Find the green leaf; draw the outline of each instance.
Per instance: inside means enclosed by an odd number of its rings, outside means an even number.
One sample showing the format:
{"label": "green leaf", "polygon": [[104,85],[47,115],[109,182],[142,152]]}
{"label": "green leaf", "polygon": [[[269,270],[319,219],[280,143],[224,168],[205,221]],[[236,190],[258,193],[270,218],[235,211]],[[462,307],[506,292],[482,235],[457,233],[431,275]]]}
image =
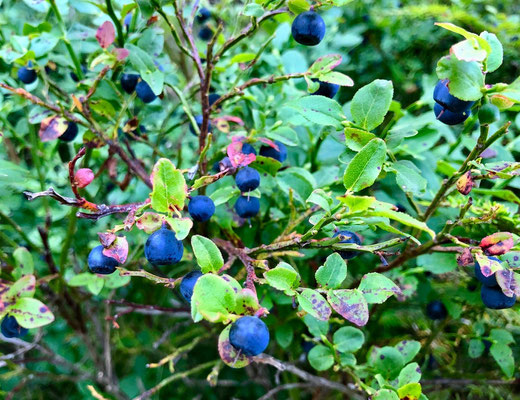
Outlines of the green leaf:
{"label": "green leaf", "polygon": [[369,315],[367,302],[361,291],[354,289],[344,289],[340,290],[329,290],[327,297],[330,304],[335,311],[343,317],[358,326],[364,326],[368,321]]}
{"label": "green leaf", "polygon": [[362,128],[369,131],[375,128],[381,124],[390,107],[393,95],[393,85],[391,81],[383,80],[374,80],[374,81],[358,90],[354,96],[351,103],[351,114],[356,124]]}
{"label": "green leaf", "polygon": [[436,73],[439,79],[447,79],[450,81],[449,85],[450,93],[454,96],[462,100],[469,101],[478,101],[482,96],[481,90],[484,85],[484,78],[479,63],[473,61],[469,62],[459,60],[455,57],[449,56],[445,56],[438,61]]}
{"label": "green leaf", "polygon": [[380,174],[382,165],[386,157],[386,146],[383,140],[375,138],[362,148],[360,152],[356,155],[348,165],[345,171],[343,181],[345,188],[349,191],[357,192],[372,185]]}
{"label": "green leaf", "polygon": [[264,10],[262,6],[258,4],[254,3],[250,3],[245,6],[244,11],[244,15],[254,17],[260,17],[264,14]]}
{"label": "green leaf", "polygon": [[289,324],[283,324],[285,325],[278,326],[275,331],[275,338],[278,343],[281,347],[285,349],[289,347],[293,340],[294,333],[293,330],[292,326]]}
{"label": "green leaf", "polygon": [[374,197],[349,195],[345,196],[336,197],[339,201],[347,206],[349,210],[349,213],[354,213],[364,211],[368,209],[376,200]]}
{"label": "green leaf", "polygon": [[354,151],[358,152],[369,142],[376,137],[373,133],[360,129],[351,127],[347,127],[344,129],[345,139],[345,143],[348,148]]}
{"label": "green leaf", "polygon": [[399,396],[393,391],[389,389],[379,389],[372,398],[372,400],[399,400]]}
{"label": "green leaf", "polygon": [[155,165],[153,169],[152,176],[153,190],[151,194],[151,204],[153,209],[159,212],[171,212],[175,209],[180,210],[184,208],[184,203],[186,198],[187,188],[185,180],[181,171],[177,170],[171,161],[162,157]]}
{"label": "green leaf", "polygon": [[358,288],[363,294],[368,303],[373,303],[380,304],[387,300],[391,296],[401,294],[401,291],[397,285],[384,275],[377,273],[369,273],[364,275]]}
{"label": "green leaf", "polygon": [[236,294],[231,284],[219,276],[211,274],[205,274],[198,279],[194,287],[191,303],[195,303],[197,311],[207,320],[211,322],[221,322],[226,323],[230,321],[235,308],[236,300]]}
{"label": "green leaf", "polygon": [[411,161],[407,160],[401,160],[392,164],[392,168],[396,171],[396,181],[399,186],[404,192],[414,194],[412,195],[418,196],[422,194],[425,190],[427,185],[427,180],[423,177],[421,172]]}
{"label": "green leaf", "polygon": [[315,346],[310,350],[308,354],[308,358],[309,362],[313,368],[319,371],[323,371],[328,369],[333,366],[334,362],[334,356],[330,348],[320,344]]}
{"label": "green leaf", "polygon": [[40,327],[48,324],[54,321],[54,316],[47,306],[40,301],[36,299],[28,297],[21,297],[12,305],[8,307],[8,312],[15,317],[18,323],[23,327],[29,329]]}
{"label": "green leaf", "polygon": [[333,342],[337,350],[341,352],[354,352],[360,349],[364,343],[365,339],[364,335],[362,331],[356,328],[352,327],[342,327],[335,332],[333,336]]}
{"label": "green leaf", "polygon": [[515,366],[514,359],[512,351],[510,347],[504,344],[498,343],[494,343],[490,348],[490,352],[493,357],[500,367],[506,376],[509,378],[513,377]]}
{"label": "green leaf", "polygon": [[120,273],[114,273],[101,277],[104,281],[104,287],[108,288],[109,289],[115,289],[126,285],[131,281],[131,277],[129,276],[121,276]]}
{"label": "green leaf", "polygon": [[414,362],[407,365],[401,370],[398,376],[398,387],[401,387],[410,383],[418,383],[421,378],[421,370],[418,363]]}
{"label": "green leaf", "polygon": [[234,197],[238,197],[240,195],[240,191],[238,188],[234,188],[234,189],[227,186],[226,187],[220,188],[218,189],[209,196],[213,201],[216,207],[217,206],[223,204],[227,202]]}
{"label": "green leaf", "polygon": [[190,218],[184,217],[186,218],[177,218],[165,217],[164,220],[171,228],[175,233],[177,240],[181,240],[185,239],[188,235],[190,231],[193,226],[193,222]]}
{"label": "green leaf", "polygon": [[103,288],[105,282],[103,278],[99,277],[96,275],[94,275],[94,279],[92,280],[86,285],[88,290],[95,296],[99,294]]}
{"label": "green leaf", "polygon": [[374,359],[374,366],[377,372],[381,373],[381,375],[387,379],[394,379],[398,374],[401,370],[405,364],[404,358],[398,350],[393,347],[386,346],[380,349],[379,349]]}
{"label": "green leaf", "polygon": [[477,188],[473,188],[471,193],[477,194],[491,196],[507,201],[518,204],[520,204],[520,199],[513,191],[505,189],[495,189]]}
{"label": "green leaf", "polygon": [[328,214],[330,214],[330,208],[333,202],[332,198],[323,190],[321,189],[315,189],[307,199],[306,202],[308,203],[312,203],[318,205],[322,208],[327,211]]}
{"label": "green leaf", "polygon": [[32,256],[30,252],[26,248],[22,247],[17,247],[13,253],[14,258],[16,267],[13,269],[12,274],[14,278],[18,280],[23,276],[28,275],[32,275],[34,271],[34,264]]}
{"label": "green leaf", "polygon": [[[263,173],[267,173],[274,177],[282,165],[279,161],[273,158],[269,157],[264,157],[257,154],[255,161],[248,166],[255,169],[261,174]],[[226,188],[227,191],[234,192],[230,188]]]}
{"label": "green leaf", "polygon": [[289,146],[296,146],[300,143],[297,132],[293,129],[287,126],[280,126],[272,130],[268,130],[265,134],[267,137],[273,140],[277,140]]}
{"label": "green leaf", "polygon": [[472,358],[479,358],[483,353],[485,349],[485,346],[482,340],[478,339],[471,339],[469,343],[468,350],[468,355]]}
{"label": "green leaf", "polygon": [[291,167],[279,172],[277,182],[283,188],[286,193],[291,189],[293,190],[296,198],[303,203],[309,197],[316,186],[316,182],[314,176],[304,169],[297,167]]}
{"label": "green leaf", "polygon": [[323,321],[327,321],[330,317],[332,311],[326,299],[318,292],[314,290],[310,289],[305,289],[302,293],[297,294],[298,303],[299,303],[303,310],[310,314],[316,318]]}
{"label": "green leaf", "polygon": [[402,399],[408,399],[412,400],[417,399],[421,396],[422,390],[421,385],[418,383],[410,383],[403,386],[398,389],[398,394],[401,400]]}
{"label": "green leaf", "polygon": [[338,128],[338,129],[342,127],[341,122],[346,119],[340,106],[336,101],[320,95],[309,95],[288,103],[287,106],[293,108],[302,115],[305,119],[318,125],[331,126]]}
{"label": "green leaf", "polygon": [[254,53],[239,53],[231,58],[230,62],[231,64],[236,63],[241,63],[248,62],[252,60],[256,57],[256,54]]}
{"label": "green leaf", "polygon": [[484,31],[479,35],[489,43],[490,47],[490,52],[486,62],[487,71],[492,72],[498,69],[502,65],[503,59],[503,48],[501,43],[495,34]]}
{"label": "green leaf", "polygon": [[198,264],[201,267],[202,273],[214,272],[218,272],[224,264],[224,260],[220,251],[213,241],[209,239],[199,235],[194,235],[191,240],[192,248]]}
{"label": "green leaf", "polygon": [[310,67],[307,71],[313,75],[318,76],[322,74],[325,74],[331,71],[336,67],[341,64],[342,60],[342,56],[339,54],[330,54],[318,58]]}
{"label": "green leaf", "polygon": [[435,274],[441,274],[450,272],[456,270],[458,266],[455,254],[445,253],[433,253],[429,254],[425,254],[420,256],[416,258],[417,265],[424,268],[425,270]]}
{"label": "green leaf", "polygon": [[322,321],[317,319],[310,314],[306,314],[303,318],[304,322],[308,328],[310,333],[315,337],[319,338],[323,335],[327,335],[329,328],[329,323],[326,321]]}
{"label": "green leaf", "polygon": [[75,287],[87,286],[90,282],[94,281],[97,277],[96,275],[89,272],[84,272],[86,273],[81,273],[74,276],[66,283],[70,286]]}
{"label": "green leaf", "polygon": [[297,15],[310,9],[310,6],[306,0],[289,0],[288,5],[289,9],[293,14]]}
{"label": "green leaf", "polygon": [[154,63],[152,58],[147,52],[140,48],[130,43],[126,43],[125,47],[129,52],[129,61],[133,66],[141,75],[146,74],[150,74],[154,72],[157,68]]}
{"label": "green leaf", "polygon": [[318,269],[315,274],[315,277],[318,284],[327,289],[334,289],[338,288],[347,276],[347,266],[345,262],[341,256],[337,253],[333,253],[327,257],[325,264]]}
{"label": "green leaf", "polygon": [[328,82],[334,84],[336,84],[342,86],[350,87],[354,85],[354,81],[348,76],[342,73],[335,71],[330,71],[326,73],[318,75],[318,79],[323,82]]}
{"label": "green leaf", "polygon": [[6,299],[10,302],[19,297],[33,297],[35,292],[36,279],[34,275],[26,275],[19,279],[10,286],[7,292],[0,293],[2,300]]}
{"label": "green leaf", "polygon": [[153,71],[146,71],[141,74],[141,78],[146,82],[147,82],[154,93],[157,96],[161,94],[163,90],[165,77],[163,72],[157,69]]}
{"label": "green leaf", "polygon": [[290,265],[284,262],[280,262],[276,267],[265,272],[264,276],[268,284],[273,287],[279,290],[285,291],[289,295],[294,295],[295,293],[292,289],[298,287],[300,283],[300,277],[297,271]]}
{"label": "green leaf", "polygon": [[491,48],[488,42],[483,38],[462,28],[451,23],[434,23],[436,25],[453,32],[461,35],[471,42],[472,46],[476,47],[480,47],[488,53],[491,53]]}
{"label": "green leaf", "polygon": [[504,329],[492,329],[490,333],[490,338],[497,342],[501,344],[508,345],[512,343],[516,343],[514,338],[510,332]]}
{"label": "green leaf", "polygon": [[416,355],[417,355],[420,350],[421,346],[420,342],[413,340],[404,340],[393,346],[400,352],[403,357],[405,363],[411,362]]}

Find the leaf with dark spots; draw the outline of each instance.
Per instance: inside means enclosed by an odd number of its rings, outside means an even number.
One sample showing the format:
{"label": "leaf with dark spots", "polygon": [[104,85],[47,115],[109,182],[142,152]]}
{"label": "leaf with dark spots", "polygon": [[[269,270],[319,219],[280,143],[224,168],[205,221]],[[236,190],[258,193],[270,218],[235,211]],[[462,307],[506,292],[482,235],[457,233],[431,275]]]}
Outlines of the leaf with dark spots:
{"label": "leaf with dark spots", "polygon": [[108,257],[116,259],[120,264],[124,264],[127,258],[129,249],[128,244],[126,237],[122,236],[118,236],[109,247],[103,249],[103,254]]}
{"label": "leaf with dark spots", "polygon": [[98,232],[99,239],[101,244],[106,248],[110,246],[116,239],[117,237],[114,233],[108,232]]}
{"label": "leaf with dark spots", "polygon": [[54,315],[43,303],[36,299],[29,297],[21,297],[13,304],[8,309],[9,314],[14,316],[19,324],[23,327],[28,329],[40,327],[48,324],[54,321]]}
{"label": "leaf with dark spots", "polygon": [[146,212],[136,220],[136,224],[137,228],[144,231],[144,232],[149,234],[152,233],[160,228],[164,219],[163,215],[152,212]]}
{"label": "leaf with dark spots", "polygon": [[514,242],[512,234],[508,232],[497,232],[493,234],[481,239],[480,246],[487,256],[492,256],[501,255],[507,253],[514,246]]}
{"label": "leaf with dark spots", "polygon": [[466,266],[470,265],[474,263],[474,259],[472,254],[470,248],[463,248],[465,249],[461,253],[457,255],[457,264],[460,266]]}
{"label": "leaf with dark spots", "polygon": [[364,326],[368,321],[369,315],[367,302],[362,292],[357,289],[343,289],[339,290],[329,290],[327,297],[330,304],[335,311],[343,317],[358,326]]}
{"label": "leaf with dark spots", "polygon": [[243,141],[244,138],[238,137],[233,137],[231,142],[227,148],[227,154],[232,164],[235,168],[247,166],[256,160],[256,155],[252,153],[250,154],[246,154],[242,153]]}
{"label": "leaf with dark spots", "polygon": [[68,121],[61,117],[56,116],[52,116],[44,119],[40,124],[39,135],[41,141],[45,142],[57,139],[67,130],[68,126]]}
{"label": "leaf with dark spots", "polygon": [[505,295],[511,298],[513,295],[520,296],[520,274],[513,272],[515,271],[503,269],[505,270],[500,270],[496,272],[496,278],[499,285]]}
{"label": "leaf with dark spots", "polygon": [[310,289],[305,289],[302,293],[297,295],[298,301],[303,310],[304,310],[316,318],[323,321],[327,321],[330,317],[332,311],[329,305],[326,300],[321,294],[314,290]]}
{"label": "leaf with dark spots", "polygon": [[479,252],[475,254],[476,263],[477,261],[480,266],[481,272],[486,277],[490,276],[503,268],[500,262],[492,259]]}
{"label": "leaf with dark spots", "polygon": [[475,185],[475,183],[472,176],[471,171],[468,171],[459,178],[456,183],[457,190],[462,194],[464,195],[468,195],[471,191]]}
{"label": "leaf with dark spots", "polygon": [[243,368],[251,363],[252,359],[244,355],[239,353],[231,344],[229,341],[229,332],[232,325],[228,325],[220,334],[218,340],[218,350],[220,357],[224,363],[230,367],[235,368]]}
{"label": "leaf with dark spots", "polygon": [[105,21],[98,29],[96,33],[96,38],[101,47],[105,49],[109,47],[113,43],[115,39],[115,30],[113,24],[109,21]]}

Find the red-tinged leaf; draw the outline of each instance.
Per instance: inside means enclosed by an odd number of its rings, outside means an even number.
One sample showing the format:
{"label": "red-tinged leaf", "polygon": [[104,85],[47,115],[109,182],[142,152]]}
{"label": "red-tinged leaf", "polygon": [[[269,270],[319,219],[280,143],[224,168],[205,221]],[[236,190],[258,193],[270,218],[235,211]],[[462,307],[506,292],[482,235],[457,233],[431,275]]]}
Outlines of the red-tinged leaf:
{"label": "red-tinged leaf", "polygon": [[122,61],[126,59],[129,55],[129,50],[128,50],[124,48],[116,48],[115,47],[114,52],[118,61]]}
{"label": "red-tinged leaf", "polygon": [[76,185],[80,188],[84,188],[90,184],[93,180],[94,178],[94,174],[92,170],[88,168],[83,168],[78,170],[75,174],[74,181],[75,179]]}
{"label": "red-tinged leaf", "polygon": [[246,166],[255,161],[256,159],[256,154],[243,154],[242,151],[243,142],[244,138],[233,137],[232,141],[227,149],[227,153],[232,164],[234,168]]}
{"label": "red-tinged leaf", "polygon": [[126,237],[122,236],[118,236],[114,242],[107,248],[103,248],[103,254],[108,257],[116,259],[120,264],[124,264],[127,258],[129,249],[128,244]]}
{"label": "red-tinged leaf", "polygon": [[164,216],[163,215],[151,212],[146,212],[136,220],[136,226],[141,230],[149,234],[152,233],[160,228],[164,220]]}
{"label": "red-tinged leaf", "polygon": [[115,241],[117,237],[114,233],[108,232],[98,232],[99,239],[101,244],[106,248],[110,246]]}
{"label": "red-tinged leaf", "polygon": [[463,252],[458,255],[457,258],[457,264],[460,266],[466,266],[470,265],[474,263],[474,259],[471,252],[470,248],[464,248]]}
{"label": "red-tinged leaf", "polygon": [[233,122],[241,126],[244,126],[245,124],[243,120],[241,118],[233,116],[220,116],[222,117],[215,118],[214,121],[224,120],[225,121]]}
{"label": "red-tinged leaf", "polygon": [[334,310],[343,317],[358,326],[364,326],[368,321],[369,315],[367,302],[362,292],[357,289],[342,289],[340,290],[331,290],[328,292],[327,299]]}
{"label": "red-tinged leaf", "polygon": [[124,230],[126,231],[130,231],[132,228],[136,221],[135,220],[136,209],[132,209],[128,214],[123,223],[124,225]]}
{"label": "red-tinged leaf", "polygon": [[230,126],[228,122],[229,121],[222,120],[224,119],[216,118],[213,123],[216,128],[220,131],[227,134],[228,133],[230,132]]}
{"label": "red-tinged leaf", "polygon": [[512,234],[508,232],[497,232],[482,239],[480,245],[486,255],[490,256],[501,255],[506,253],[514,246],[514,242]]}
{"label": "red-tinged leaf", "polygon": [[272,140],[265,138],[259,138],[259,141],[273,148],[278,151],[279,151],[279,149],[278,145],[273,142]]}
{"label": "red-tinged leaf", "polygon": [[516,273],[511,270],[504,269],[496,272],[496,279],[504,294],[509,297],[512,297],[513,295],[520,296],[520,274]]}
{"label": "red-tinged leaf", "polygon": [[115,39],[115,30],[113,24],[109,21],[105,21],[98,29],[96,33],[96,38],[101,47],[105,49],[109,47],[113,43]]}
{"label": "red-tinged leaf", "polygon": [[231,344],[229,340],[229,332],[231,328],[231,323],[220,333],[218,340],[218,350],[220,357],[225,364],[233,368],[242,368],[246,366],[251,363],[252,359],[237,351]]}
{"label": "red-tinged leaf", "polygon": [[65,132],[68,126],[68,121],[61,117],[56,116],[52,116],[44,119],[41,123],[39,132],[39,136],[42,142],[45,142],[57,139],[59,137]]}
{"label": "red-tinged leaf", "polygon": [[486,277],[490,276],[496,272],[503,269],[501,263],[486,256],[479,252],[475,254],[476,263],[477,261],[480,266],[481,272]]}
{"label": "red-tinged leaf", "polygon": [[456,183],[457,190],[462,194],[464,195],[468,195],[471,191],[475,184],[470,171],[469,171],[460,177]]}

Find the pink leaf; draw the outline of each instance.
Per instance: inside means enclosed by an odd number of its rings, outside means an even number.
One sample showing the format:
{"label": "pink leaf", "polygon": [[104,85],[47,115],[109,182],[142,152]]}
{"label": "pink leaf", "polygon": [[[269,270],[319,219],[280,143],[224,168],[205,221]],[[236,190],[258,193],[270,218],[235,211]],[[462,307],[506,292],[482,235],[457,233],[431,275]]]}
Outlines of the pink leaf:
{"label": "pink leaf", "polygon": [[126,261],[128,254],[129,249],[127,239],[123,236],[118,236],[114,242],[107,248],[103,249],[103,254],[108,257],[116,259],[118,263],[122,264]]}
{"label": "pink leaf", "polygon": [[259,138],[259,142],[260,141],[265,144],[273,148],[277,151],[279,151],[279,147],[271,140],[266,138]]}
{"label": "pink leaf", "polygon": [[115,49],[114,50],[114,54],[115,52],[118,61],[121,61],[125,59],[129,56],[129,52],[127,49],[123,48],[117,48]]}
{"label": "pink leaf", "polygon": [[117,237],[114,233],[108,232],[99,232],[98,234],[100,241],[100,242],[105,248],[110,246],[116,239]]}
{"label": "pink leaf", "polygon": [[75,179],[76,185],[80,188],[84,188],[90,184],[93,180],[94,178],[94,174],[92,170],[88,168],[83,168],[78,170],[75,174],[74,181]]}
{"label": "pink leaf", "polygon": [[236,168],[246,166],[255,161],[256,159],[256,154],[243,154],[242,151],[243,142],[242,141],[246,138],[237,137],[233,137],[231,142],[227,149],[227,153],[232,165]]}
{"label": "pink leaf", "polygon": [[512,234],[508,232],[498,232],[491,235],[487,236],[481,240],[480,246],[486,255],[490,256],[495,255],[501,255],[506,253],[514,246],[514,242]]}
{"label": "pink leaf", "polygon": [[109,21],[105,21],[98,29],[96,33],[96,38],[102,48],[106,49],[114,42],[115,38],[115,30],[113,24]]}

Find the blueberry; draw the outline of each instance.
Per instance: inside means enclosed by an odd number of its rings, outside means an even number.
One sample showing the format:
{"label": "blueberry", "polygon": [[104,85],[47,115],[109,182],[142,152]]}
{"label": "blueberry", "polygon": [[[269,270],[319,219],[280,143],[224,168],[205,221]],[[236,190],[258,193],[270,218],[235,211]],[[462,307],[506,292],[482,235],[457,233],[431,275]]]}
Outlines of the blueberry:
{"label": "blueberry", "polygon": [[128,28],[129,24],[130,25],[133,16],[131,12],[128,12],[125,17],[123,22],[124,26]]}
{"label": "blueberry", "polygon": [[26,66],[19,68],[17,73],[18,77],[22,82],[26,84],[30,84],[37,80],[37,74],[35,70],[33,69],[33,65],[31,61],[28,62],[27,66]]}
{"label": "blueberry", "polygon": [[465,111],[460,113],[456,113],[452,112],[447,109],[443,108],[440,104],[436,103],[434,106],[434,112],[437,119],[441,122],[448,125],[455,125],[459,124],[463,122],[468,118],[471,113],[469,109]]}
{"label": "blueberry", "polygon": [[14,316],[7,315],[2,321],[0,329],[3,336],[7,338],[17,338],[25,336],[28,332],[28,329],[21,327],[16,320]]}
{"label": "blueberry", "polygon": [[211,28],[208,26],[206,25],[202,27],[199,32],[198,35],[201,40],[207,41],[211,40],[213,36],[213,32]]}
{"label": "blueberry", "polygon": [[149,262],[154,265],[169,265],[177,263],[181,260],[183,253],[183,243],[177,239],[174,232],[163,227],[149,236],[145,245],[145,256],[148,261]]}
{"label": "blueberry", "polygon": [[269,343],[269,332],[267,327],[263,321],[256,317],[250,316],[243,316],[233,323],[229,332],[229,340],[232,346],[241,351],[241,353],[247,356],[255,356],[263,352],[267,347]]}
{"label": "blueberry", "polygon": [[[203,117],[202,115],[199,115],[195,116],[195,121],[200,130],[202,126],[203,121]],[[190,122],[190,132],[195,135],[197,135],[197,134],[193,128],[192,124]],[[211,132],[212,126],[211,128],[211,124],[208,120],[208,132]]]}
{"label": "blueberry", "polygon": [[490,124],[496,121],[500,118],[500,112],[497,106],[496,106],[492,104],[484,104],[479,110],[478,114],[479,122],[482,124]]}
{"label": "blueberry", "polygon": [[256,216],[258,214],[260,207],[260,202],[258,198],[252,197],[240,196],[237,200],[234,206],[236,213],[242,218],[248,218]]}
{"label": "blueberry", "polygon": [[475,103],[472,101],[465,101],[458,98],[450,94],[448,86],[449,80],[445,79],[439,81],[435,87],[433,95],[434,100],[444,108],[454,113],[461,113],[465,111],[471,107]]}
{"label": "blueberry", "polygon": [[278,141],[273,142],[278,146],[279,150],[279,151],[274,148],[270,146],[265,145],[260,148],[260,154],[261,156],[273,158],[283,163],[287,157],[287,150],[286,146],[282,143]]}
{"label": "blueberry", "polygon": [[211,106],[221,97],[219,94],[215,93],[210,93],[208,97],[210,107]]}
{"label": "blueberry", "polygon": [[333,83],[325,82],[320,81],[316,79],[312,80],[315,81],[319,82],[319,89],[313,93],[311,94],[314,95],[319,95],[327,97],[332,99],[337,93],[339,89],[339,85]]}
{"label": "blueberry", "polygon": [[[361,240],[358,235],[353,232],[345,230],[343,230],[336,232],[333,236],[333,237],[337,237],[338,235],[342,235],[346,237],[348,238],[338,243],[351,243],[359,245],[361,245]],[[351,259],[359,255],[359,251],[350,251],[347,250],[343,251],[338,251],[342,258],[347,259]]]}
{"label": "blueberry", "polygon": [[302,339],[301,345],[302,349],[304,352],[305,353],[309,353],[309,352],[315,345],[314,343],[309,341],[303,340]]}
{"label": "blueberry", "polygon": [[491,309],[502,309],[511,308],[515,304],[516,300],[516,295],[513,295],[513,297],[509,297],[505,295],[502,291],[500,287],[490,287],[482,284],[481,291],[481,297],[483,302],[485,306]]}
{"label": "blueberry", "polygon": [[[487,277],[482,274],[480,264],[477,262],[475,262],[475,275],[476,277],[482,284],[491,287],[499,286],[498,285],[495,273]],[[493,257],[487,257],[491,260],[497,261],[500,262],[499,258]]]}
{"label": "blueberry", "polygon": [[187,302],[191,303],[191,298],[193,294],[193,290],[197,280],[203,275],[199,270],[195,270],[190,272],[183,277],[181,281],[180,287],[180,291],[182,296]]}
{"label": "blueberry", "polygon": [[225,156],[221,161],[215,163],[213,167],[213,170],[218,173],[227,169],[233,168],[233,165],[232,165],[230,160],[229,157]]}
{"label": "blueberry", "polygon": [[314,46],[320,43],[325,34],[326,28],[325,23],[321,16],[313,11],[308,11],[300,14],[295,18],[292,24],[291,30],[293,38],[300,44],[310,46]]}
{"label": "blueberry", "polygon": [[133,93],[136,88],[137,85],[140,77],[140,75],[136,74],[131,74],[123,73],[120,80],[121,86],[123,90],[129,94]]}
{"label": "blueberry", "polygon": [[149,103],[155,100],[157,96],[154,93],[148,83],[143,80],[142,80],[137,83],[137,84],[135,88],[137,96],[138,97],[145,103]]}
{"label": "blueberry", "polygon": [[434,300],[427,304],[426,310],[426,314],[430,319],[435,320],[440,320],[445,319],[447,315],[447,311],[446,308],[442,302],[438,300]]}
{"label": "blueberry", "polygon": [[207,196],[202,195],[198,195],[191,198],[188,206],[188,210],[192,218],[197,221],[202,222],[208,221],[215,212],[215,205],[213,201]]}
{"label": "blueberry", "polygon": [[242,149],[242,153],[245,154],[254,154],[256,155],[257,153],[253,146],[248,143],[243,143]]}
{"label": "blueberry", "polygon": [[76,123],[68,120],[68,124],[67,128],[64,133],[60,136],[59,137],[60,140],[67,142],[73,141],[77,135],[78,131],[78,128]]}
{"label": "blueberry", "polygon": [[260,175],[257,170],[250,167],[244,167],[237,173],[235,178],[235,182],[238,188],[243,192],[248,192],[255,189],[259,186],[260,182]]}
{"label": "blueberry", "polygon": [[201,7],[196,17],[198,23],[202,23],[206,21],[211,17],[211,13],[210,10],[204,7]]}
{"label": "blueberry", "polygon": [[88,264],[89,270],[93,273],[107,275],[113,273],[116,269],[119,264],[116,259],[106,256],[102,253],[104,248],[101,244],[92,249],[89,254],[88,259]]}
{"label": "blueberry", "polygon": [[[71,71],[69,75],[70,75],[71,79],[75,82],[79,82],[79,79],[75,72]],[[87,68],[83,65],[80,66],[80,67],[83,74],[86,74],[87,72]]]}

